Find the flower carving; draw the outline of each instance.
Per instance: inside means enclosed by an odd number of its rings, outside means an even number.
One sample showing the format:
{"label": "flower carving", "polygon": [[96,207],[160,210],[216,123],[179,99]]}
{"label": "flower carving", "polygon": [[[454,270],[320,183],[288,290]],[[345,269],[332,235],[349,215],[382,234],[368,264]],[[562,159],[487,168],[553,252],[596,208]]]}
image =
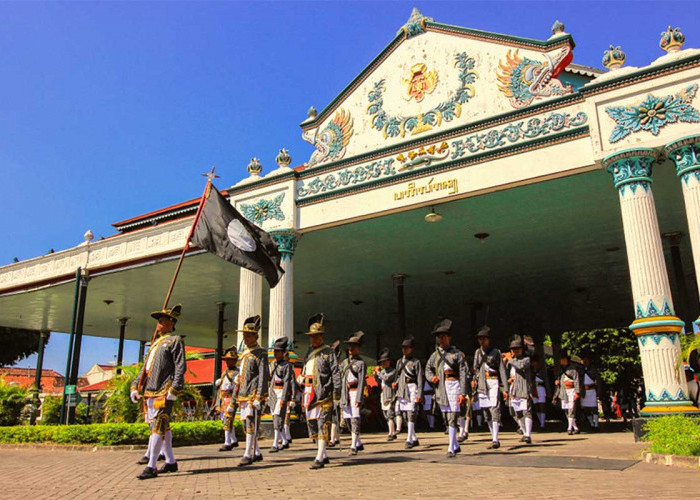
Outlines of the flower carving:
{"label": "flower carving", "polygon": [[281,204],[286,193],[282,193],[272,199],[261,199],[251,204],[241,204],[240,207],[242,214],[250,221],[260,226],[267,220],[284,220],[285,218],[284,214],[281,208]]}

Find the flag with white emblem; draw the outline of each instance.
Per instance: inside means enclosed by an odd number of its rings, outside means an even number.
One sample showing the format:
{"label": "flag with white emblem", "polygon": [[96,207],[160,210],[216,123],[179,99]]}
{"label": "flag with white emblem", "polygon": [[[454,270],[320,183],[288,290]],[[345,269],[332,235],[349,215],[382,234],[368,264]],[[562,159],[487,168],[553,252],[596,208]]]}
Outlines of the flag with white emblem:
{"label": "flag with white emblem", "polygon": [[280,266],[281,258],[278,246],[272,237],[262,229],[250,222],[235,209],[220,193],[214,186],[210,184],[210,188],[205,195],[201,214],[190,242],[198,247],[215,254],[223,259],[259,274],[265,277],[271,288],[275,287],[284,272]]}

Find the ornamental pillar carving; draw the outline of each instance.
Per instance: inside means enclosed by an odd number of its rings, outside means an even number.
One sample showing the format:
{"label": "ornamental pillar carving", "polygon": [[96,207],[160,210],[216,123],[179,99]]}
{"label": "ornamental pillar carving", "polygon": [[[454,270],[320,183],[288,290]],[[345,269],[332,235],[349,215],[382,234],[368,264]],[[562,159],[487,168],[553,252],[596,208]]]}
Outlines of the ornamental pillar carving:
{"label": "ornamental pillar carving", "polygon": [[268,340],[268,347],[271,347],[276,339],[286,336],[291,343],[294,339],[294,320],[293,257],[300,235],[292,230],[276,230],[269,233],[277,243],[282,256],[281,263],[284,273],[276,287],[270,289],[269,331]]}
{"label": "ornamental pillar carving", "polygon": [[[238,322],[235,329],[240,329],[247,318],[258,314],[262,315],[262,300],[263,278],[262,276],[247,269],[240,267]],[[243,342],[243,333],[239,332],[237,336],[237,346],[241,346]]]}
{"label": "ornamental pillar carving", "polygon": [[689,401],[686,381],[680,361],[681,352],[680,338],[683,322],[675,316],[663,251],[652,189],[652,165],[656,159],[657,153],[654,149],[640,148],[616,153],[605,158],[603,164],[611,175],[619,196],[635,312],[635,319],[630,327],[637,336],[646,391],[646,404],[642,411],[643,415],[684,412],[699,412]]}
{"label": "ornamental pillar carving", "polygon": [[[696,277],[696,281],[700,284],[700,134],[682,138],[672,142],[665,146],[664,151],[668,157],[675,163],[677,174],[680,179],[685,205]],[[694,321],[700,325],[700,317]]]}

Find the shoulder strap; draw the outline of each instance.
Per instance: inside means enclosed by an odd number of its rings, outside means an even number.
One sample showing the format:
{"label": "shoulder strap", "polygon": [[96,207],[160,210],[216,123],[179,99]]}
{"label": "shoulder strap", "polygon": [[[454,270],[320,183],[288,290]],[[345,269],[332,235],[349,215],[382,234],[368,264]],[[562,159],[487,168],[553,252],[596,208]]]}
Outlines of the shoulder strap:
{"label": "shoulder strap", "polygon": [[[457,367],[456,367],[451,363],[447,360],[446,355],[441,352],[440,349],[437,349],[438,356],[439,356],[441,361],[449,366],[453,371],[457,372],[459,371]],[[436,372],[437,370],[437,362],[436,364]]]}

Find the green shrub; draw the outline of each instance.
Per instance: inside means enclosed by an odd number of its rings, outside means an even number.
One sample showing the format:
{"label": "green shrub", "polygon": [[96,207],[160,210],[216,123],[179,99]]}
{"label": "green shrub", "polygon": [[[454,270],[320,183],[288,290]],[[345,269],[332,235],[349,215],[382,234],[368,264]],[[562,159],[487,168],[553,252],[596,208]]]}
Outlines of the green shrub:
{"label": "green shrub", "polygon": [[[107,423],[95,424],[62,426],[54,425],[16,426],[0,428],[0,443],[41,443],[113,445],[146,445],[150,433],[148,425],[141,423]],[[216,443],[223,440],[223,433],[221,421],[201,421],[199,422],[180,422],[172,424],[173,442],[176,446]],[[242,435],[242,426],[240,421],[235,421],[236,434]]]}
{"label": "green shrub", "polygon": [[16,384],[7,383],[4,378],[0,377],[0,426],[11,426],[19,424],[22,410],[30,401],[28,390]]}
{"label": "green shrub", "polygon": [[642,439],[650,443],[649,451],[656,453],[674,455],[700,456],[700,419],[679,415],[655,418],[647,422],[645,426],[647,433]]}

